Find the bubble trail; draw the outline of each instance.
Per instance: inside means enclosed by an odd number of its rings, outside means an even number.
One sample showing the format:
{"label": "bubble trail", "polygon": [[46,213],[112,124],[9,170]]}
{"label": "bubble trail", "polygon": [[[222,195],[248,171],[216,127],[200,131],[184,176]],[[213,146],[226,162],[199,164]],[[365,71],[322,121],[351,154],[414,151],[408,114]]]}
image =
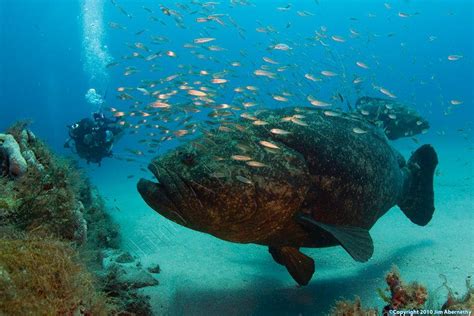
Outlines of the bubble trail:
{"label": "bubble trail", "polygon": [[84,60],[84,70],[89,78],[89,82],[91,86],[98,86],[102,87],[106,85],[108,81],[108,74],[106,70],[106,65],[111,62],[112,59],[104,43],[105,33],[103,17],[104,4],[104,0],[84,0],[82,7],[82,24],[83,38],[82,45]]}

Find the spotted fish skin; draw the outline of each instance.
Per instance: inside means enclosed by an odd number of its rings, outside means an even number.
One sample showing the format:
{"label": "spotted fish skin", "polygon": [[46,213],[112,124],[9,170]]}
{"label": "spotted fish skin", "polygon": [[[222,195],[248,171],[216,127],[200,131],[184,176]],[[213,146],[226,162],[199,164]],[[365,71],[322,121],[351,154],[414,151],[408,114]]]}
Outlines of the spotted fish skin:
{"label": "spotted fish skin", "polygon": [[[294,110],[286,109],[262,114],[259,118],[268,122],[270,126],[287,130],[289,135],[271,135],[272,140],[299,153],[304,157],[308,170],[311,183],[299,211],[310,213],[316,220],[333,225],[361,227],[369,230],[380,217],[396,204],[403,193],[403,184],[405,180],[405,171],[399,166],[405,164],[399,161],[400,156],[390,145],[382,130],[357,116],[341,112],[336,116],[325,116],[323,110],[301,109],[298,113],[303,115],[307,127],[278,120],[281,115],[294,115]],[[321,231],[321,237],[315,238],[314,231],[310,234],[297,223],[287,225],[273,243],[285,244],[288,240],[288,236],[295,236],[290,243],[303,247],[318,247],[338,244],[326,232]],[[254,132],[262,137],[270,137],[269,133],[263,128],[256,127]],[[368,132],[363,134],[354,133],[354,127]]]}
{"label": "spotted fish skin", "polygon": [[361,97],[356,102],[356,106],[357,110],[353,114],[357,114],[366,119],[380,124],[380,127],[384,129],[385,133],[390,140],[394,140],[405,137],[410,137],[427,131],[430,127],[429,122],[419,114],[416,110],[396,101],[381,98]]}
{"label": "spotted fish skin", "polygon": [[[167,218],[189,228],[210,234],[224,240],[240,243],[252,243],[269,246],[270,253],[276,262],[285,266],[293,278],[301,285],[307,284],[314,272],[314,261],[299,251],[300,247],[324,247],[341,245],[356,261],[367,261],[374,251],[369,229],[392,207],[399,204],[402,210],[415,224],[424,225],[430,220],[434,210],[433,176],[437,163],[437,155],[430,145],[421,146],[408,161],[391,146],[383,130],[357,114],[323,110],[311,108],[286,108],[262,111],[256,116],[245,116],[232,122],[227,122],[225,131],[217,129],[154,159],[149,167],[159,183],[143,179],[138,182],[138,190],[148,205]],[[259,161],[264,167],[256,168],[248,165],[248,161]],[[256,125],[252,123],[256,119],[266,121],[267,125]],[[273,133],[274,129],[287,131],[284,133]]]}

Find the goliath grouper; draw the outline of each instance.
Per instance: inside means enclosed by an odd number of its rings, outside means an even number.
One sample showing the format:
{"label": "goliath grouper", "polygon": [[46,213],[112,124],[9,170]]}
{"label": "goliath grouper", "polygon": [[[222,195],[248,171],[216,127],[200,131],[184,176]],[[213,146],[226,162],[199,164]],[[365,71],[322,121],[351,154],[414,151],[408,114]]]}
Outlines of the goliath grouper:
{"label": "goliath grouper", "polygon": [[158,183],[143,179],[138,182],[138,191],[149,206],[167,218],[185,227],[210,234],[224,240],[240,243],[252,243],[269,246],[269,251],[277,263],[285,266],[293,278],[301,285],[307,285],[315,269],[314,260],[300,252],[301,247],[318,247],[341,246],[357,261],[365,262],[372,256],[374,249],[369,230],[392,206],[398,205],[411,221],[422,226],[431,220],[434,210],[433,173],[438,162],[436,153],[430,145],[424,145],[414,152],[408,162],[389,144],[383,130],[357,115],[326,110],[287,108],[265,111],[255,116],[245,115],[240,120],[226,123],[220,128],[155,159],[149,166]]}
{"label": "goliath grouper", "polygon": [[427,120],[422,117],[416,110],[396,101],[380,98],[374,98],[365,96],[360,98],[356,102],[356,113],[358,113],[366,119],[371,121],[383,128],[388,139],[393,140],[404,137],[408,137],[427,132],[430,126]]}

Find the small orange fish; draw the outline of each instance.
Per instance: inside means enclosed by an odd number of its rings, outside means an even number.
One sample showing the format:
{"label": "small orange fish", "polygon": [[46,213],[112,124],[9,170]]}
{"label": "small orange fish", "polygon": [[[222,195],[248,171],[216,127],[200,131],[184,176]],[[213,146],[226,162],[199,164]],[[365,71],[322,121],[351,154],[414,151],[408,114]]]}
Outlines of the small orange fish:
{"label": "small orange fish", "polygon": [[207,43],[213,41],[217,39],[215,38],[196,38],[195,40],[194,38],[194,43],[197,44]]}
{"label": "small orange fish", "polygon": [[211,80],[212,83],[217,84],[222,84],[227,82],[228,80],[220,78],[215,78]]}
{"label": "small orange fish", "polygon": [[338,74],[331,71],[330,71],[325,70],[321,71],[321,74],[327,77],[333,77],[338,75]]}
{"label": "small orange fish", "polygon": [[256,117],[251,115],[247,113],[243,113],[239,116],[246,119],[255,121],[258,120]]}
{"label": "small orange fish", "polygon": [[336,35],[335,35],[331,37],[331,39],[337,42],[341,42],[341,43],[345,42],[345,39],[343,37]]}
{"label": "small orange fish", "polygon": [[290,132],[282,129],[274,128],[275,129],[271,129],[270,132],[276,135],[286,135],[290,134]]}
{"label": "small orange fish", "polygon": [[254,102],[244,102],[242,105],[246,108],[255,106],[256,105],[258,104]]}
{"label": "small orange fish", "polygon": [[236,179],[245,184],[253,185],[251,184],[253,184],[252,181],[244,177],[238,175],[237,177],[236,175]]}
{"label": "small orange fish", "polygon": [[331,111],[324,111],[323,114],[330,117],[337,117],[341,116],[341,114],[337,112]]}
{"label": "small orange fish", "polygon": [[359,66],[361,68],[365,69],[369,69],[368,65],[362,62],[358,61],[357,60],[356,65]]}
{"label": "small orange fish", "polygon": [[446,58],[448,58],[448,60],[452,61],[456,61],[462,58],[464,56],[460,55],[450,55]]}
{"label": "small orange fish", "polygon": [[113,116],[116,117],[122,117],[126,115],[126,113],[124,112],[115,112]]}
{"label": "small orange fish", "polygon": [[171,81],[179,76],[177,73],[176,75],[172,75],[165,78],[164,80],[167,82]]}
{"label": "small orange fish", "polygon": [[288,102],[288,99],[282,96],[276,95],[274,95],[273,98],[274,100],[282,102]]}
{"label": "small orange fish", "polygon": [[234,160],[239,161],[248,161],[252,160],[252,158],[248,156],[240,155],[233,155],[230,157]]}
{"label": "small orange fish", "polygon": [[204,92],[197,90],[188,90],[188,94],[194,96],[200,97],[204,97],[208,95]]}
{"label": "small orange fish", "polygon": [[263,60],[268,63],[273,64],[279,64],[279,63],[267,57],[263,57]]}
{"label": "small orange fish", "polygon": [[315,82],[319,80],[312,75],[307,73],[308,74],[306,74],[303,76],[307,79]]}
{"label": "small orange fish", "polygon": [[290,121],[295,124],[297,125],[304,126],[308,126],[308,124],[295,117],[292,117]]}
{"label": "small orange fish", "polygon": [[255,70],[254,73],[257,76],[263,76],[274,79],[275,78],[275,74],[271,72],[263,70],[257,69],[259,70]]}
{"label": "small orange fish", "polygon": [[279,147],[275,144],[271,142],[267,141],[259,141],[260,144],[265,147],[272,149],[279,149]]}
{"label": "small orange fish", "polygon": [[292,49],[289,45],[282,43],[278,44],[273,47],[276,51],[277,50],[287,51]]}
{"label": "small orange fish", "polygon": [[351,34],[355,37],[359,36],[361,34],[355,30],[351,29],[349,30]]}
{"label": "small orange fish", "polygon": [[170,106],[170,105],[164,102],[158,101],[154,101],[156,102],[153,102],[150,106],[154,108],[169,108]]}
{"label": "small orange fish", "polygon": [[166,51],[166,55],[170,57],[177,57],[177,56],[174,52],[169,50],[170,51]]}
{"label": "small orange fish", "polygon": [[331,104],[326,102],[314,99],[309,102],[314,106],[321,107],[330,106]]}
{"label": "small orange fish", "polygon": [[178,137],[181,137],[188,134],[190,132],[187,130],[178,130],[172,133]]}
{"label": "small orange fish", "polygon": [[368,132],[362,129],[361,128],[355,127],[354,129],[353,127],[353,132],[357,134],[364,134]]}
{"label": "small orange fish", "polygon": [[391,98],[398,98],[395,95],[388,90],[382,87],[379,87],[379,91],[385,95],[386,95]]}
{"label": "small orange fish", "polygon": [[266,167],[267,165],[263,163],[256,161],[247,161],[246,163],[248,166],[260,168],[262,167]]}

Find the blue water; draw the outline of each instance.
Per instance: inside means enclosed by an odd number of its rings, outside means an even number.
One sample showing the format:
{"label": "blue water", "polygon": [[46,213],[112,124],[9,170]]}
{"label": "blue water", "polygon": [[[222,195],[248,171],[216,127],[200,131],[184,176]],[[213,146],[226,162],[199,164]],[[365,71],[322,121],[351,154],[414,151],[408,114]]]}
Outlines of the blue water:
{"label": "blue water", "polygon": [[[230,71],[224,77],[230,80],[216,97],[216,102],[232,104],[238,97],[232,90],[238,86],[254,85],[260,89],[256,102],[267,108],[309,104],[305,98],[309,94],[334,104],[334,96],[339,93],[353,105],[359,96],[386,97],[371,85],[384,87],[397,96],[397,100],[415,107],[430,123],[431,127],[427,135],[417,136],[421,143],[431,142],[439,151],[441,177],[437,180],[438,208],[446,207],[438,219],[455,218],[454,223],[465,221],[472,224],[473,188],[473,159],[474,77],[474,5],[472,0],[402,1],[381,1],[293,1],[289,11],[276,10],[288,4],[282,1],[249,1],[249,6],[229,5],[230,1],[222,1],[206,14],[222,13],[225,27],[214,22],[197,23],[195,18],[205,16],[203,8],[188,1],[180,1],[189,7],[188,12],[171,1],[115,1],[117,5],[110,1],[2,0],[0,4],[0,131],[19,119],[32,119],[31,129],[58,153],[75,157],[62,147],[67,135],[66,125],[88,116],[98,107],[85,99],[86,90],[94,87],[105,99],[104,109],[111,107],[127,112],[134,101],[152,102],[135,91],[133,101],[119,101],[117,87],[139,87],[141,80],[159,80],[189,68],[212,72]],[[200,259],[197,250],[194,257],[182,259],[184,244],[196,237],[212,243],[212,249],[223,249],[223,256],[241,251],[232,261],[233,272],[226,269],[217,283],[227,281],[236,288],[227,290],[226,299],[235,296],[234,304],[254,302],[257,306],[245,313],[264,314],[268,304],[274,303],[281,308],[293,304],[298,307],[287,309],[289,314],[316,312],[321,305],[312,305],[310,297],[324,295],[317,283],[305,290],[299,300],[285,271],[276,270],[264,276],[255,296],[249,297],[234,279],[258,280],[257,264],[240,263],[246,258],[246,246],[234,246],[186,231],[183,236],[160,247],[167,259],[158,256],[157,260],[171,265]],[[135,190],[136,179],[146,174],[140,171],[154,155],[137,156],[138,163],[128,163],[115,159],[105,159],[101,168],[80,162],[110,202],[123,211],[113,214],[120,223],[126,226],[125,241],[141,238],[143,221],[160,225],[169,225],[144,204]],[[114,148],[117,157],[130,157],[128,149],[147,150],[138,140],[145,138],[147,130],[140,128],[137,134],[126,134]],[[217,40],[209,44],[221,46],[225,51],[195,50],[207,59],[199,59],[183,46],[199,37],[213,37]],[[208,305],[195,303],[194,293],[207,301],[219,297],[220,287],[203,294],[200,285],[181,295],[179,299],[196,304],[195,314]],[[175,289],[187,287],[178,278],[187,268],[177,268],[162,286],[160,296],[176,297]],[[277,79],[256,78],[252,72],[264,64],[272,66],[272,71],[281,66],[289,66]],[[331,285],[329,301],[350,293],[343,290],[344,279],[336,281],[329,271],[323,284]],[[144,56],[168,50],[175,52],[178,58],[160,57],[150,62],[137,58],[125,61],[122,57],[138,52]],[[472,262],[456,270],[449,270],[454,281],[461,285],[463,277],[474,270]],[[173,17],[161,13],[159,3],[182,14],[183,29],[177,26]],[[393,143],[405,156],[418,145],[408,138]],[[383,253],[377,255],[387,263],[375,271],[383,274],[394,263],[405,265],[396,256],[383,259]],[[288,103],[276,102],[271,96],[285,92],[292,94]],[[322,39],[329,49],[314,40],[315,31],[322,32],[322,26],[329,37]],[[268,47],[280,43],[289,44],[291,51],[275,51]],[[152,35],[165,37],[169,40],[159,45],[150,43]],[[473,249],[463,242],[464,247],[452,257],[452,265],[462,253]],[[313,82],[303,78],[306,72],[322,78],[323,82]],[[251,248],[252,258],[266,258],[266,252]],[[339,74],[333,78],[325,78],[318,73],[327,69]],[[128,46],[138,42],[145,43],[150,52]],[[277,32],[259,33],[255,28],[271,26]],[[180,142],[172,141],[159,148],[160,154]],[[129,76],[122,75],[129,65],[140,71]],[[364,80],[358,89],[350,82],[359,75]],[[280,63],[275,66],[265,63],[261,57],[270,57]],[[418,275],[415,267],[405,264],[410,277]],[[146,261],[154,248],[149,251],[136,252]],[[186,275],[183,279],[199,284],[199,278]],[[452,247],[465,237],[452,235]],[[343,36],[345,43],[331,40],[332,35]],[[448,55],[462,55],[458,61],[448,61]],[[365,63],[371,68],[363,69],[356,65],[357,60]],[[430,239],[435,244],[445,237],[433,235]],[[103,66],[115,60],[121,64],[108,68]],[[127,29],[111,28],[109,23],[117,23]],[[297,11],[309,11],[311,16],[298,16]],[[187,310],[176,308],[167,310],[177,314]],[[205,80],[197,76],[190,76],[188,81]],[[150,73],[148,66],[156,63],[156,71]],[[238,23],[238,28],[229,23],[229,16]],[[230,62],[241,62],[241,67],[231,67]],[[376,275],[372,272],[349,280]],[[435,288],[439,279],[428,279]],[[360,34],[351,38],[350,28]],[[435,276],[441,271],[433,269],[430,275]],[[203,263],[213,270],[212,261]],[[453,105],[450,100],[459,100],[461,104]],[[466,240],[474,241],[471,231]],[[270,288],[280,288],[278,293],[271,292]],[[409,17],[400,17],[398,12],[406,13]],[[446,215],[452,207],[454,216]],[[122,7],[130,16],[125,15],[118,7]],[[243,30],[244,37],[239,36],[238,29]],[[273,267],[270,259],[265,267]],[[255,303],[259,298],[266,304]]]}

